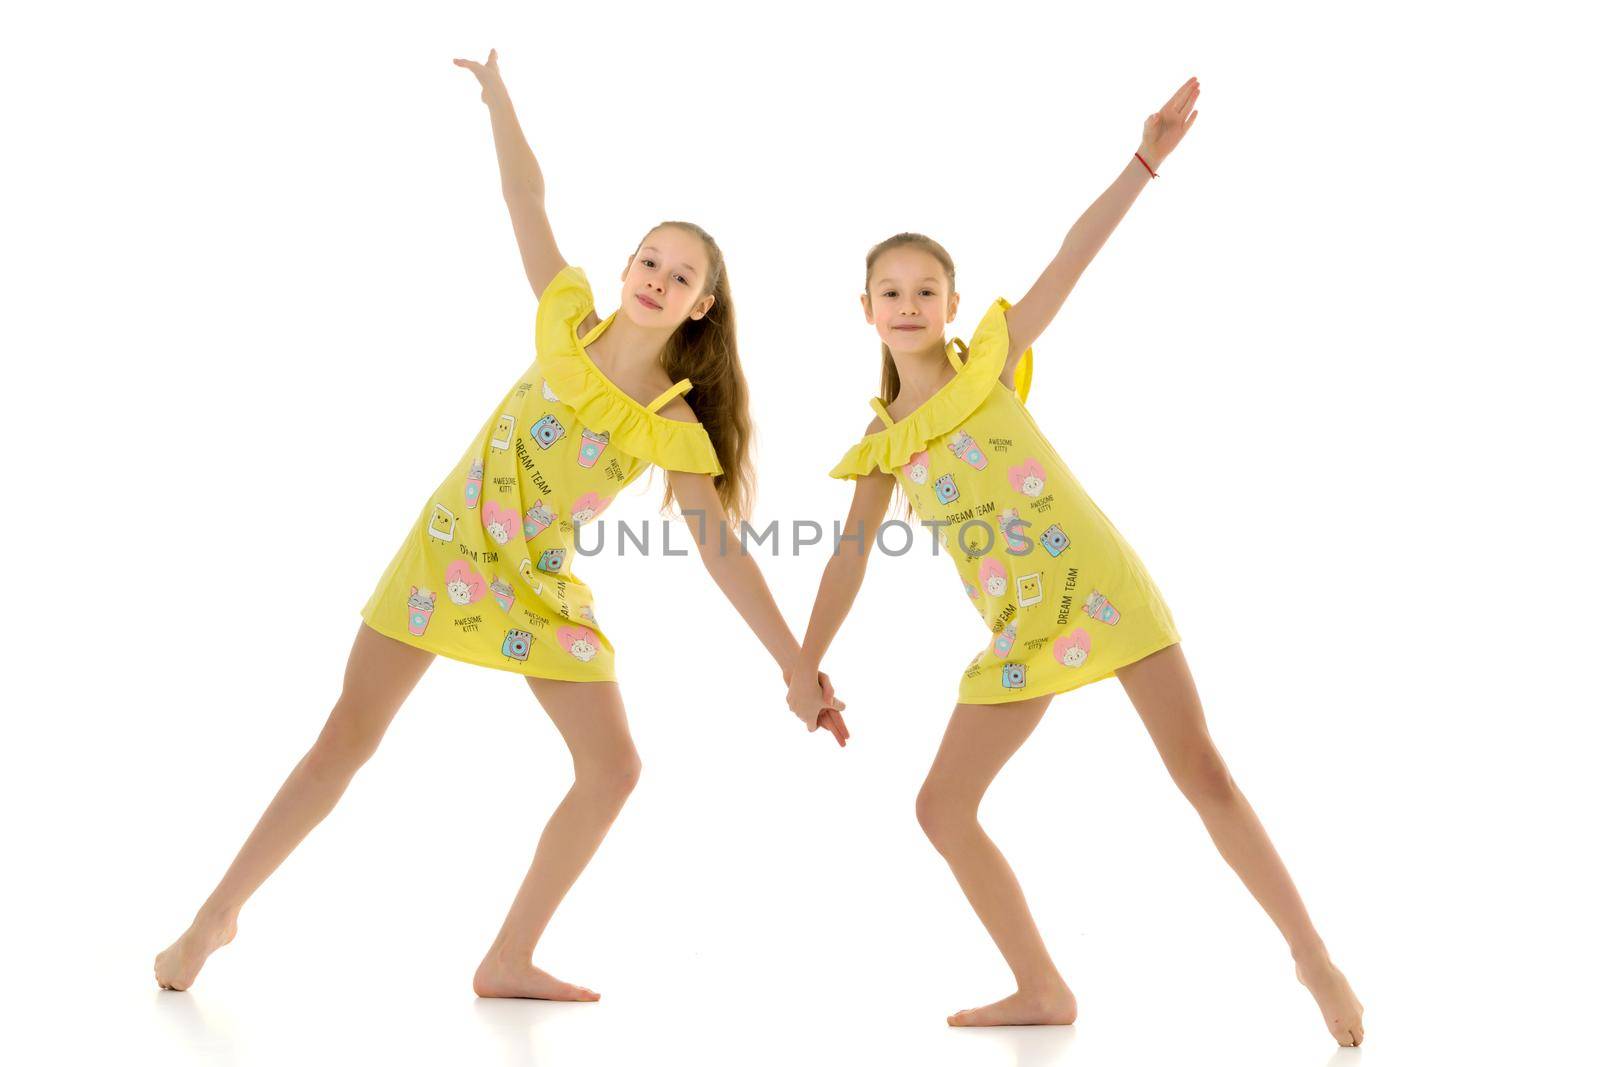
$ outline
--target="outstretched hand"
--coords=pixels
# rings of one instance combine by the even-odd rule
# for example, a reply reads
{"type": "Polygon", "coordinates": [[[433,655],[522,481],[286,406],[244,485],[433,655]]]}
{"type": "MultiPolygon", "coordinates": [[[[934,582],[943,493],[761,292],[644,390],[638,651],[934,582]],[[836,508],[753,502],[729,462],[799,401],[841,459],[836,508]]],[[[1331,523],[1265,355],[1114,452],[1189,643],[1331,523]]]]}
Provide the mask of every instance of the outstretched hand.
{"type": "Polygon", "coordinates": [[[1162,108],[1148,117],[1145,123],[1140,153],[1153,169],[1159,169],[1161,163],[1174,150],[1198,115],[1198,110],[1191,111],[1200,91],[1197,77],[1191,77],[1174,94],[1162,108]]]}
{"type": "Polygon", "coordinates": [[[469,70],[476,76],[483,90],[480,98],[486,103],[490,101],[491,95],[504,93],[505,89],[498,66],[496,51],[492,47],[485,63],[478,63],[467,59],[457,58],[453,60],[454,64],[469,70]]]}

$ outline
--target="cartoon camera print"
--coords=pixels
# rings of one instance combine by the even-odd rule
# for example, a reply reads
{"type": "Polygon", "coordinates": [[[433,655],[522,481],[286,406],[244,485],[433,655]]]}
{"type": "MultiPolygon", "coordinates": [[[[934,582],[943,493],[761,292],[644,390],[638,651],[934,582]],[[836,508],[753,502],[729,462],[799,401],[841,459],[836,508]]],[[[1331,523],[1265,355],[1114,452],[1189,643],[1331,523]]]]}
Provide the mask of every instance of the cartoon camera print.
{"type": "Polygon", "coordinates": [[[502,646],[502,653],[507,657],[513,660],[527,662],[533,638],[531,633],[515,629],[509,629],[505,635],[502,646]]]}
{"type": "Polygon", "coordinates": [[[1053,557],[1059,556],[1070,544],[1069,538],[1058,524],[1051,524],[1042,534],[1040,540],[1047,553],[1053,557]]]}
{"type": "Polygon", "coordinates": [[[946,474],[936,479],[933,484],[936,499],[943,504],[949,504],[958,499],[959,494],[952,475],[946,474]]]}
{"type": "Polygon", "coordinates": [[[546,414],[537,421],[530,429],[529,434],[541,449],[548,449],[565,434],[565,429],[553,414],[546,414]]]}
{"type": "Polygon", "coordinates": [[[537,569],[549,573],[558,573],[563,565],[566,550],[561,547],[543,550],[537,563],[537,569]]]}
{"type": "Polygon", "coordinates": [[[1025,665],[1021,663],[1009,662],[1001,665],[1001,686],[1010,689],[1019,689],[1024,688],[1026,683],[1025,674],[1025,665]]]}

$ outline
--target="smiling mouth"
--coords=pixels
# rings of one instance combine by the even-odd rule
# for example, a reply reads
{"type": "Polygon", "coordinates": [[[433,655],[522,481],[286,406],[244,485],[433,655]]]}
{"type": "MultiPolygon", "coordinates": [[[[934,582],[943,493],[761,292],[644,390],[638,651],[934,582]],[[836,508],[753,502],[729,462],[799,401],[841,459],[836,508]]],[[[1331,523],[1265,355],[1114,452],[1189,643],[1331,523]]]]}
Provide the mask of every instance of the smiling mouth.
{"type": "Polygon", "coordinates": [[[661,306],[655,303],[648,298],[637,294],[636,298],[644,306],[653,310],[660,310],[661,306]]]}

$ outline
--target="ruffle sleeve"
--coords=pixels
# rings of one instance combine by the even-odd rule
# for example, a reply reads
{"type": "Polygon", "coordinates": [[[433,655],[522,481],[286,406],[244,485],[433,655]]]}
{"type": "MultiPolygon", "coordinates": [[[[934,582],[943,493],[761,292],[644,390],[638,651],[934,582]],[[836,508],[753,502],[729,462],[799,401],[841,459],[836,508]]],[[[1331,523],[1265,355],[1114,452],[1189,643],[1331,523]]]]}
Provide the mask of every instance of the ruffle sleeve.
{"type": "Polygon", "coordinates": [[[609,433],[612,444],[663,469],[716,475],[724,473],[712,443],[702,424],[672,419],[650,410],[613,384],[592,362],[580,343],[578,328],[594,306],[593,294],[583,269],[570,264],[557,273],[540,297],[535,322],[536,366],[552,392],[563,403],[573,408],[583,426],[609,433]]]}
{"type": "MultiPolygon", "coordinates": [[[[989,308],[972,335],[966,360],[952,380],[906,417],[881,431],[867,435],[847,452],[829,474],[836,478],[855,478],[880,470],[892,474],[932,440],[954,430],[984,402],[1002,374],[1011,342],[1004,312],[1012,305],[1005,298],[997,298],[989,308]]],[[[1031,347],[1023,353],[1013,373],[1015,396],[1025,403],[1031,382],[1033,356],[1031,347]]]]}

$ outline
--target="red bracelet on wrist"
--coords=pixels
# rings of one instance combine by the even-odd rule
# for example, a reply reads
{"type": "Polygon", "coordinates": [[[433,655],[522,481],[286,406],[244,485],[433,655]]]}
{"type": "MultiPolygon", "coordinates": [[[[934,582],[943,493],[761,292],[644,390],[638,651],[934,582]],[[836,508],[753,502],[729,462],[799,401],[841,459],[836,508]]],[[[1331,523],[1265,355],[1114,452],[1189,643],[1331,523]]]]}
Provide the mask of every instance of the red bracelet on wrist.
{"type": "Polygon", "coordinates": [[[1153,179],[1159,177],[1159,176],[1149,165],[1137,151],[1135,155],[1150,174],[1153,179]]]}

